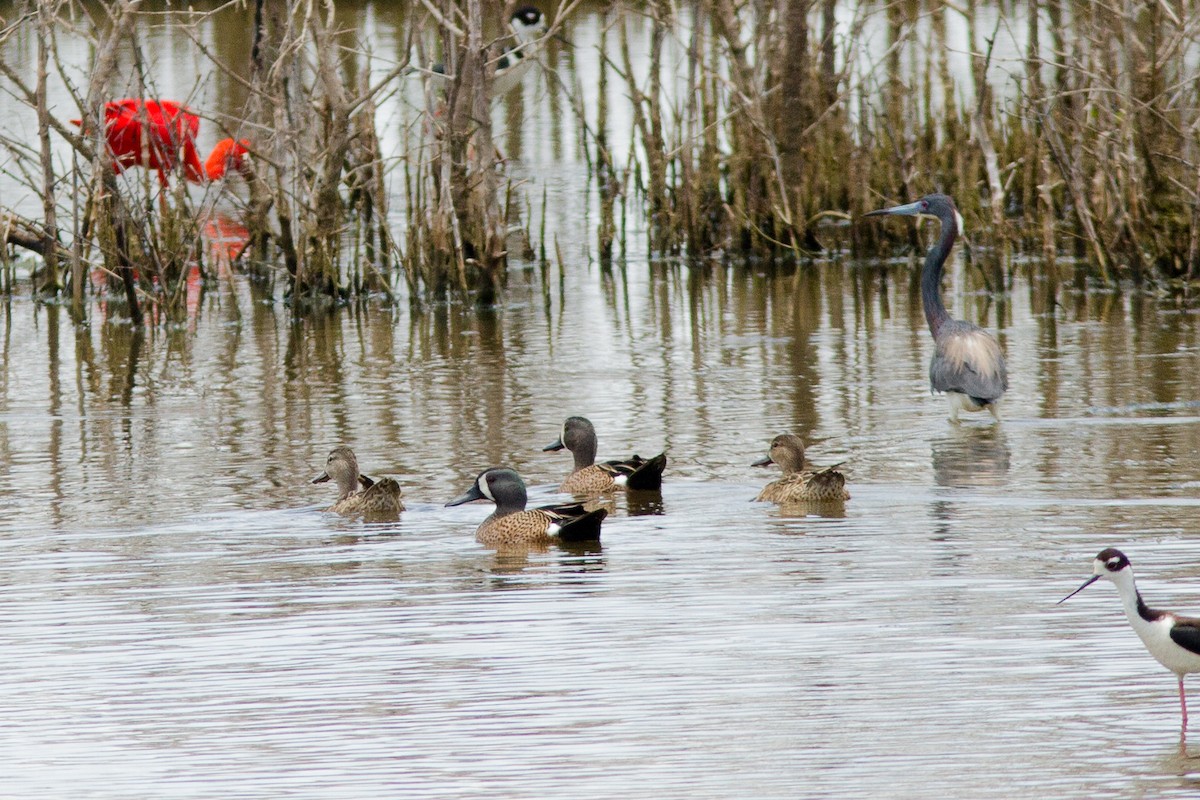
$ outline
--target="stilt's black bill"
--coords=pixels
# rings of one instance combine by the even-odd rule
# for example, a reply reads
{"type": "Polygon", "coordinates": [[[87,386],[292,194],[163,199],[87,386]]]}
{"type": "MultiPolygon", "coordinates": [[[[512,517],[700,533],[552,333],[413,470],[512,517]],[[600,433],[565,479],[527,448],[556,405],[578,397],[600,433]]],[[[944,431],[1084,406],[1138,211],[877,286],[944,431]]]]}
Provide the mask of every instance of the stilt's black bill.
{"type": "Polygon", "coordinates": [[[1061,604],[1086,588],[1101,577],[1098,575],[1094,575],[1086,580],[1081,586],[1058,602],[1057,604],[1061,604]]]}

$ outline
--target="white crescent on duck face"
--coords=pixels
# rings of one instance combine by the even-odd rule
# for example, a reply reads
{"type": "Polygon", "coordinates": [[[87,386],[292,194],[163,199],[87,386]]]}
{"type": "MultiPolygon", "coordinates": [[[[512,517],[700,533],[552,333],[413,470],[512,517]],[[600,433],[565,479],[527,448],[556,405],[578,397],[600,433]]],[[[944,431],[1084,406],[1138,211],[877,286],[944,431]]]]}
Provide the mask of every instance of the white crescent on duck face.
{"type": "Polygon", "coordinates": [[[963,220],[952,199],[944,194],[931,194],[913,203],[870,212],[866,215],[930,216],[938,219],[941,227],[939,239],[926,256],[921,277],[921,295],[928,326],[935,343],[935,351],[930,363],[930,384],[934,391],[945,393],[949,402],[951,420],[958,423],[960,410],[973,411],[987,410],[999,421],[999,401],[1008,388],[1006,363],[997,341],[992,335],[973,323],[953,319],[946,309],[941,296],[941,280],[945,263],[963,226],[963,220]]]}
{"type": "Polygon", "coordinates": [[[543,448],[543,451],[557,451],[565,448],[572,452],[574,465],[572,472],[565,478],[559,488],[561,492],[584,496],[594,495],[618,488],[655,491],[661,489],[662,477],[666,464],[665,452],[648,460],[635,454],[631,458],[595,463],[598,444],[595,429],[589,419],[579,416],[572,416],[565,420],[557,440],[543,448]]]}
{"type": "Polygon", "coordinates": [[[502,467],[489,469],[480,474],[466,493],[446,505],[453,506],[479,499],[490,499],[496,504],[496,510],[479,525],[476,531],[476,540],[488,546],[499,547],[535,546],[555,542],[599,542],[600,526],[607,513],[604,509],[588,511],[581,504],[553,505],[526,510],[527,494],[524,482],[514,470],[502,467]]]}

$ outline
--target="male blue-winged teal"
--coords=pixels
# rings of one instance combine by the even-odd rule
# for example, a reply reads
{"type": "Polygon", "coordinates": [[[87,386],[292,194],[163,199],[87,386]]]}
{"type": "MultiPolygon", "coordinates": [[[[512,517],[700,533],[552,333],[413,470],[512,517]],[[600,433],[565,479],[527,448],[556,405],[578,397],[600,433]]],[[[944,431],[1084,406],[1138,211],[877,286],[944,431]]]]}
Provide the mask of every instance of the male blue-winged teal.
{"type": "Polygon", "coordinates": [[[341,495],[328,511],[346,515],[360,515],[380,518],[397,516],[405,509],[401,499],[401,486],[392,478],[383,478],[376,481],[360,473],[356,457],[350,447],[340,446],[331,450],[327,458],[325,471],[311,481],[315,484],[333,480],[338,486],[341,495]]]}
{"type": "Polygon", "coordinates": [[[564,422],[559,439],[543,448],[543,452],[560,450],[566,448],[572,452],[574,459],[574,470],[564,480],[559,488],[561,492],[579,495],[594,495],[620,487],[638,490],[657,490],[661,488],[663,474],[666,464],[666,456],[664,452],[650,459],[645,459],[635,454],[629,459],[595,463],[597,448],[597,437],[592,423],[584,417],[571,416],[564,422]]]}
{"type": "Polygon", "coordinates": [[[479,525],[475,538],[482,544],[495,547],[519,545],[535,545],[558,541],[565,543],[599,541],[601,523],[607,514],[606,509],[586,510],[581,504],[548,506],[526,510],[527,496],[524,482],[514,470],[507,468],[491,468],[479,474],[471,489],[446,505],[454,506],[480,499],[490,500],[496,504],[496,510],[479,525]]]}
{"type": "Polygon", "coordinates": [[[851,498],[845,487],[845,476],[836,469],[841,464],[814,471],[805,471],[805,448],[801,439],[793,434],[781,434],[772,440],[768,456],[754,462],[752,466],[764,466],[774,463],[779,465],[784,476],[768,484],[754,500],[784,504],[798,502],[831,501],[843,501],[851,498]]]}

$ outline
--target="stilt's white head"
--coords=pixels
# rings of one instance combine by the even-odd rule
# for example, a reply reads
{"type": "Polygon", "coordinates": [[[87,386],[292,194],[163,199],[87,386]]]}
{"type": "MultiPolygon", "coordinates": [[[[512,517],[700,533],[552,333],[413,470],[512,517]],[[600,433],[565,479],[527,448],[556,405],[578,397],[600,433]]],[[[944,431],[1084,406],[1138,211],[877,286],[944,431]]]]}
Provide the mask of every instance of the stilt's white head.
{"type": "Polygon", "coordinates": [[[1133,574],[1130,562],[1122,552],[1114,548],[1107,548],[1099,553],[1093,561],[1093,575],[1088,579],[1077,589],[1066,597],[1058,602],[1061,603],[1078,593],[1101,578],[1105,578],[1122,587],[1126,584],[1132,584],[1133,574]]]}

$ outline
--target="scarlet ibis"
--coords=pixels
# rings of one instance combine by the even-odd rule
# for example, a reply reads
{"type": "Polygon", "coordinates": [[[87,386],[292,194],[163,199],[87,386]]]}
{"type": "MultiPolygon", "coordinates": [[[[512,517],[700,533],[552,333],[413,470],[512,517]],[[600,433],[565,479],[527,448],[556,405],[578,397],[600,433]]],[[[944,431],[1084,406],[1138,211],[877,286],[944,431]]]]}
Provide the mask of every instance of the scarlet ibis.
{"type": "Polygon", "coordinates": [[[952,319],[942,301],[940,285],[944,266],[962,226],[962,219],[951,197],[943,194],[932,194],[912,203],[870,212],[864,216],[889,215],[935,217],[941,222],[940,239],[927,255],[921,275],[921,294],[927,323],[935,343],[935,351],[930,364],[931,389],[946,394],[950,404],[950,420],[957,423],[960,410],[972,412],[987,410],[999,422],[998,402],[1008,387],[1006,364],[998,343],[992,335],[973,323],[952,319]]]}
{"type": "MultiPolygon", "coordinates": [[[[206,161],[202,166],[195,148],[200,119],[189,109],[176,101],[135,98],[128,98],[104,103],[106,145],[112,158],[114,172],[120,172],[131,166],[141,166],[155,171],[163,185],[167,185],[167,174],[182,164],[184,178],[195,183],[219,180],[230,167],[242,173],[246,167],[243,158],[248,152],[248,141],[229,138],[219,141],[206,161]]],[[[81,125],[81,120],[70,120],[74,125],[81,125]]]]}

